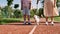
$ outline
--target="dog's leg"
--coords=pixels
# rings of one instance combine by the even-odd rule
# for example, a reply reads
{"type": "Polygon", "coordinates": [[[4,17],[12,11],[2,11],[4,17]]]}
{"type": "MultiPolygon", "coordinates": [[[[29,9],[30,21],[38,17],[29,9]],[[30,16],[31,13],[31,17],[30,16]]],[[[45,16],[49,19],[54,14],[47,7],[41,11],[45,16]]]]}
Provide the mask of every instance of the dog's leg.
{"type": "Polygon", "coordinates": [[[36,25],[39,25],[39,21],[38,23],[36,19],[35,20],[36,25]]]}
{"type": "Polygon", "coordinates": [[[36,21],[37,25],[39,25],[39,21],[36,21]]]}

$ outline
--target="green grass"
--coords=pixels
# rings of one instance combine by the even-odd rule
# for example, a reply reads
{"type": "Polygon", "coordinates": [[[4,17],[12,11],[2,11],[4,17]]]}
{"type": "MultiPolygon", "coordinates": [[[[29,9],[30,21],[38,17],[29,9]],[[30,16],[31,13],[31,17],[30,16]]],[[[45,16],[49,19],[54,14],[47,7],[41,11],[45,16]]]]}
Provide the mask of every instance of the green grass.
{"type": "Polygon", "coordinates": [[[15,23],[13,22],[18,22],[23,21],[23,18],[4,18],[0,19],[0,24],[12,23],[12,22],[15,23]]]}
{"type": "MultiPolygon", "coordinates": [[[[10,23],[13,22],[17,22],[24,21],[24,19],[22,18],[2,18],[1,20],[0,18],[0,22],[10,23]]],[[[30,19],[33,20],[33,18],[30,19]]]]}
{"type": "Polygon", "coordinates": [[[60,17],[55,17],[54,20],[60,22],[60,17]]]}
{"type": "MultiPolygon", "coordinates": [[[[4,18],[0,19],[0,24],[12,23],[13,21],[13,23],[16,22],[24,21],[24,19],[22,18],[4,18]]],[[[60,22],[60,17],[54,17],[54,20],[60,22]]],[[[32,17],[31,20],[34,20],[32,17]]],[[[49,17],[49,19],[50,19],[50,18],[49,17]]]]}
{"type": "MultiPolygon", "coordinates": [[[[54,21],[60,22],[60,16],[55,16],[54,19],[54,21]]],[[[50,20],[50,17],[49,18],[50,20]]]]}

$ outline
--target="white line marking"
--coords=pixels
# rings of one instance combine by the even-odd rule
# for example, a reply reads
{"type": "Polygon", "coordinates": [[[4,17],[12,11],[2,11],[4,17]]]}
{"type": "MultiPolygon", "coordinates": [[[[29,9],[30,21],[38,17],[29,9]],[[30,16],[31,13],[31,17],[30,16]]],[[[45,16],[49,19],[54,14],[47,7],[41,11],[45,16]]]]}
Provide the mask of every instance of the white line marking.
{"type": "Polygon", "coordinates": [[[35,25],[29,34],[33,34],[33,33],[35,30],[37,26],[38,25],[35,25]]]}

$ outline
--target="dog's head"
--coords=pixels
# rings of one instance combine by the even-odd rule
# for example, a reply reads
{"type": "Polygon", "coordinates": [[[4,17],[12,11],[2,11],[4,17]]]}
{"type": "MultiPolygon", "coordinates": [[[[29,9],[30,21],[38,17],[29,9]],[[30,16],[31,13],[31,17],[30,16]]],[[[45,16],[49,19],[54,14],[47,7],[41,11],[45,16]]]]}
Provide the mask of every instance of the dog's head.
{"type": "Polygon", "coordinates": [[[34,18],[38,16],[36,15],[34,15],[34,18]]]}
{"type": "Polygon", "coordinates": [[[39,18],[39,16],[35,15],[34,14],[34,18],[39,18]]]}
{"type": "Polygon", "coordinates": [[[35,18],[36,22],[39,22],[40,18],[38,17],[40,16],[34,15],[34,20],[35,18]]]}

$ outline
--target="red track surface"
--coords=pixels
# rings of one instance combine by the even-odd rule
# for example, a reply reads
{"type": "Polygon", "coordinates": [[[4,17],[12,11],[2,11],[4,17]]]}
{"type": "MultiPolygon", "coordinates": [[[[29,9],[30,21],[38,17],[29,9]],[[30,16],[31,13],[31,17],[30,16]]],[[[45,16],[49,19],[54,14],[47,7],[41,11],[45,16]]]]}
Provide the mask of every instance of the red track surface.
{"type": "Polygon", "coordinates": [[[31,30],[33,27],[33,25],[0,25],[0,34],[28,34],[31,30]]]}
{"type": "Polygon", "coordinates": [[[52,26],[51,24],[47,26],[48,25],[41,25],[37,26],[36,31],[35,29],[34,34],[60,34],[60,24],[54,23],[56,24],[52,26]]]}

